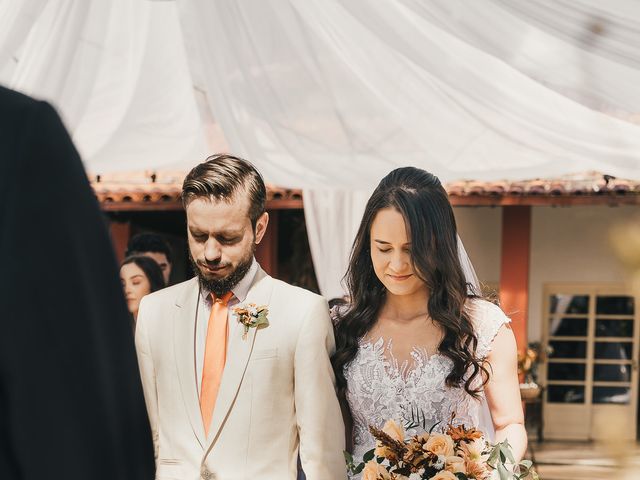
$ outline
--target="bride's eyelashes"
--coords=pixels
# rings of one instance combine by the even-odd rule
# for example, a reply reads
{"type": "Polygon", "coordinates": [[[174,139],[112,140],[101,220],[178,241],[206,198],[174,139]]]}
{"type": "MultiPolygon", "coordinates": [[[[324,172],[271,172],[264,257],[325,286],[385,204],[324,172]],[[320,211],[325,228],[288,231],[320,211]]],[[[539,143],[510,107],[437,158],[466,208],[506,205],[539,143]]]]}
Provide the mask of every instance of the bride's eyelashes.
{"type": "MultiPolygon", "coordinates": [[[[389,253],[393,251],[393,249],[382,249],[378,248],[377,250],[381,253],[389,253]]],[[[411,249],[409,248],[405,248],[404,247],[403,252],[410,254],[411,253],[411,249]]]]}

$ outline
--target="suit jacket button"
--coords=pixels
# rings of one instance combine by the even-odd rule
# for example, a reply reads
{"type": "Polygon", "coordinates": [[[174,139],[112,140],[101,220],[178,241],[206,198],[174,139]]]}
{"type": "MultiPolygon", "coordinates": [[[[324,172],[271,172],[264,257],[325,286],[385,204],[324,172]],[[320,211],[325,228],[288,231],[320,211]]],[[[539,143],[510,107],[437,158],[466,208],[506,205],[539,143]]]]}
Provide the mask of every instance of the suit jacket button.
{"type": "Polygon", "coordinates": [[[203,466],[201,470],[201,476],[202,480],[216,480],[217,477],[216,477],[215,473],[209,471],[206,466],[203,466]]]}

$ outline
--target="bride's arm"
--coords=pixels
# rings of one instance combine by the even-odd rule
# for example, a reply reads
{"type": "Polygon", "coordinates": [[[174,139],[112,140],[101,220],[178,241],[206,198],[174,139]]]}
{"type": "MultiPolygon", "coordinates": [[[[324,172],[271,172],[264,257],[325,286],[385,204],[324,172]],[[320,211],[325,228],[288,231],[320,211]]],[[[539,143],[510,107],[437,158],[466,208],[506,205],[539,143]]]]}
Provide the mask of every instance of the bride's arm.
{"type": "Polygon", "coordinates": [[[487,358],[490,365],[489,370],[489,380],[485,387],[485,392],[496,433],[496,441],[500,442],[507,439],[513,450],[516,462],[520,461],[526,452],[527,440],[522,403],[519,388],[519,381],[517,371],[517,348],[514,335],[509,325],[503,325],[493,341],[491,351],[487,358]]]}

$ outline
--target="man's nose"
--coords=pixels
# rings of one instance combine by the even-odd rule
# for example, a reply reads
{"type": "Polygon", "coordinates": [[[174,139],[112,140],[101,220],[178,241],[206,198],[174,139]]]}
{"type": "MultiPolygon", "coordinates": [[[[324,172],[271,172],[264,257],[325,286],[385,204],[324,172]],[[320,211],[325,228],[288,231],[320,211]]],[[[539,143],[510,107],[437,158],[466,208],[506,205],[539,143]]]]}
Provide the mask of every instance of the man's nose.
{"type": "Polygon", "coordinates": [[[214,239],[209,239],[206,244],[204,254],[206,262],[216,262],[220,260],[222,253],[219,242],[214,239]]]}

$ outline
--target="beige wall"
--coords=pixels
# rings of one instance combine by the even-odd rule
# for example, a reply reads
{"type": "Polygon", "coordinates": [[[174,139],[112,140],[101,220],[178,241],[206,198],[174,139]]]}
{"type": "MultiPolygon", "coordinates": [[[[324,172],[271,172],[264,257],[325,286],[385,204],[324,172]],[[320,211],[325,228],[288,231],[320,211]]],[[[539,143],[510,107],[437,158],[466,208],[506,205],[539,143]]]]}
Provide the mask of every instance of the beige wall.
{"type": "MultiPolygon", "coordinates": [[[[529,340],[535,341],[541,338],[541,316],[543,287],[547,283],[622,283],[625,279],[625,273],[611,251],[608,238],[609,230],[613,225],[640,214],[640,208],[629,206],[623,207],[590,206],[586,207],[534,207],[532,213],[532,228],[530,273],[529,340]]],[[[487,207],[455,207],[454,211],[460,235],[481,281],[487,283],[498,283],[500,278],[502,209],[487,207]]]]}
{"type": "Polygon", "coordinates": [[[621,207],[592,206],[559,208],[545,207],[534,207],[532,214],[532,240],[531,249],[529,321],[528,332],[530,341],[540,340],[542,324],[541,325],[543,287],[545,283],[622,283],[625,279],[624,271],[610,249],[608,236],[611,226],[640,214],[640,209],[631,206],[621,207]]]}
{"type": "Polygon", "coordinates": [[[455,207],[454,212],[459,233],[480,281],[486,283],[498,283],[500,275],[500,262],[502,211],[500,207],[455,207]]]}

